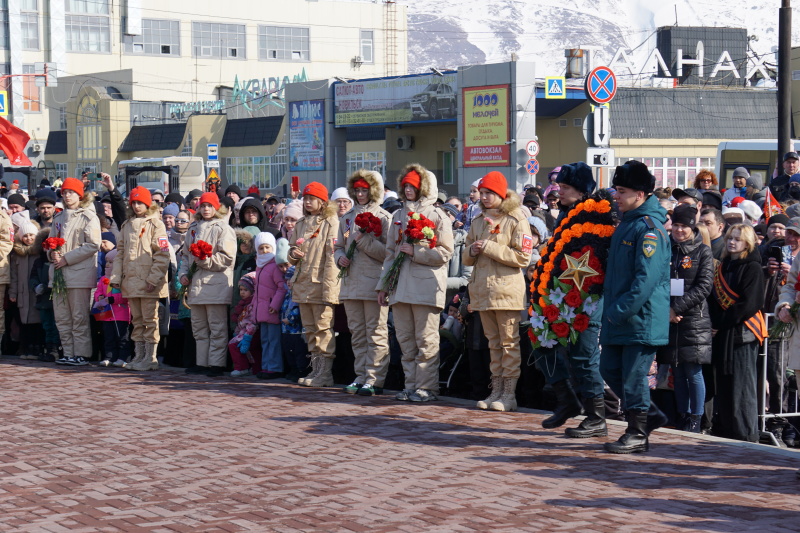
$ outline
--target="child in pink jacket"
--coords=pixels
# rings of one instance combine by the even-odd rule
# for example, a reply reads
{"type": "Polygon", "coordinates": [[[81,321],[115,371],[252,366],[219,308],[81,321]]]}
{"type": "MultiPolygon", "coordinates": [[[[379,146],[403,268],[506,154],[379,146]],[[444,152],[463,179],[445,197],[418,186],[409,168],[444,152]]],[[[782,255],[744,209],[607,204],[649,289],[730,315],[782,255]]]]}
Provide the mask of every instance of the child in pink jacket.
{"type": "Polygon", "coordinates": [[[251,375],[261,370],[261,350],[257,349],[250,350],[251,344],[260,348],[260,336],[258,324],[254,321],[253,310],[253,301],[256,272],[250,272],[239,279],[238,286],[240,299],[231,313],[231,320],[236,323],[234,336],[228,344],[229,351],[233,362],[234,369],[231,373],[231,377],[239,377],[251,375]]]}
{"type": "MultiPolygon", "coordinates": [[[[253,299],[253,320],[260,325],[262,353],[261,371],[256,376],[261,379],[273,379],[285,376],[281,346],[281,330],[280,311],[286,291],[286,287],[282,270],[276,261],[275,257],[278,246],[273,234],[262,232],[255,237],[254,244],[258,255],[256,259],[257,267],[255,274],[255,291],[253,299]]],[[[281,248],[288,248],[288,243],[285,239],[281,239],[281,248]]]]}
{"type": "Polygon", "coordinates": [[[130,353],[129,332],[129,325],[131,321],[131,314],[127,300],[122,295],[119,289],[111,288],[109,279],[117,253],[116,247],[105,254],[105,275],[99,279],[94,297],[94,302],[91,311],[96,321],[101,322],[103,327],[104,357],[99,366],[106,367],[110,366],[123,367],[127,361],[130,353]]]}

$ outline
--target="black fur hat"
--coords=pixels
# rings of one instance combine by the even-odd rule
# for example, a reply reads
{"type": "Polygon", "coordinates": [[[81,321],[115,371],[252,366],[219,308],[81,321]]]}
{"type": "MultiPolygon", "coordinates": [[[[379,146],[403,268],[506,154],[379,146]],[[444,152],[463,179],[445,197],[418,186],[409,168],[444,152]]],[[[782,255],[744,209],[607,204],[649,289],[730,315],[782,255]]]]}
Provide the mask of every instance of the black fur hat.
{"type": "Polygon", "coordinates": [[[612,186],[620,186],[639,191],[643,191],[647,194],[651,194],[655,188],[655,178],[649,171],[647,166],[639,161],[629,160],[625,164],[616,167],[612,182],[612,186]]]}
{"type": "Polygon", "coordinates": [[[563,164],[556,178],[556,182],[560,184],[565,184],[570,186],[587,195],[591,194],[596,189],[596,182],[593,175],[592,169],[584,162],[578,162],[564,165],[563,164]]]}

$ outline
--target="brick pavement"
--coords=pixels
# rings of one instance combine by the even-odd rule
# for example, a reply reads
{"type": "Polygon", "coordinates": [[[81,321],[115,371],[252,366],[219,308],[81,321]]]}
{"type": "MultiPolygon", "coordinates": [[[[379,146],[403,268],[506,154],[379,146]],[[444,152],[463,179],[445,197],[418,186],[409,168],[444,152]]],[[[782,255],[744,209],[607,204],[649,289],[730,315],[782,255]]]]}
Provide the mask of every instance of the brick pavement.
{"type": "MultiPolygon", "coordinates": [[[[402,404],[387,397],[357,398],[332,389],[306,389],[291,384],[191,377],[168,371],[140,374],[117,369],[65,368],[6,358],[0,361],[2,428],[0,435],[0,531],[90,532],[309,531],[395,532],[554,531],[611,532],[646,531],[800,531],[800,484],[794,474],[800,466],[796,452],[659,431],[652,439],[651,454],[616,457],[602,452],[599,439],[575,441],[541,428],[542,413],[482,413],[464,402],[447,400],[425,405],[402,404]]],[[[611,438],[617,438],[625,426],[614,425],[611,438]]]]}

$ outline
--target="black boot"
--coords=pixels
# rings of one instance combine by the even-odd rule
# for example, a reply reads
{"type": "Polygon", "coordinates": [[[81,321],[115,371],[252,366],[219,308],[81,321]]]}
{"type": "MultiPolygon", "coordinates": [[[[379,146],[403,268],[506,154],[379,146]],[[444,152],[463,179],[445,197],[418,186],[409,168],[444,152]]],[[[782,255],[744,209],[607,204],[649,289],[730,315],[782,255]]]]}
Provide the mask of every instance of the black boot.
{"type": "Polygon", "coordinates": [[[211,377],[220,377],[224,375],[225,367],[221,366],[210,366],[205,373],[206,376],[211,377]]]}
{"type": "Polygon", "coordinates": [[[616,442],[608,442],[604,444],[605,450],[611,453],[622,454],[647,452],[649,448],[648,435],[646,431],[648,416],[648,411],[629,410],[625,413],[628,420],[628,427],[625,433],[616,442]]]}
{"type": "Polygon", "coordinates": [[[583,406],[586,417],[577,428],[566,428],[565,433],[566,437],[579,438],[583,438],[607,436],[608,434],[605,416],[605,402],[603,396],[599,396],[601,397],[584,399],[583,406]]]}
{"type": "Polygon", "coordinates": [[[694,433],[701,433],[701,427],[702,415],[696,415],[692,414],[688,416],[688,421],[685,430],[686,431],[694,433]]]}
{"type": "Polygon", "coordinates": [[[208,367],[193,365],[185,369],[185,374],[192,375],[205,375],[208,371],[208,367]]]}
{"type": "Polygon", "coordinates": [[[690,415],[687,413],[682,413],[677,415],[675,423],[675,429],[681,431],[688,431],[690,420],[690,415]]]}
{"type": "Polygon", "coordinates": [[[542,421],[542,427],[549,429],[560,427],[570,418],[580,415],[582,411],[580,402],[571,386],[569,380],[562,380],[552,384],[555,393],[557,398],[557,405],[553,415],[542,421]]]}
{"type": "Polygon", "coordinates": [[[647,435],[651,434],[654,430],[666,425],[669,419],[651,400],[647,414],[646,431],[647,435]]]}

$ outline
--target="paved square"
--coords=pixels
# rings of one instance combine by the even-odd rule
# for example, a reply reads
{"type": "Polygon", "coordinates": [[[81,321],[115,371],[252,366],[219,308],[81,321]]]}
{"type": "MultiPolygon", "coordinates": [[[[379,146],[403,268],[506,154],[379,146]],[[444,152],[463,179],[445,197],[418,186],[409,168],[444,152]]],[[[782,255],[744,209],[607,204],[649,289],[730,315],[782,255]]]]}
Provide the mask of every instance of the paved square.
{"type": "MultiPolygon", "coordinates": [[[[0,435],[0,531],[122,531],[129,532],[268,531],[438,532],[513,531],[650,532],[673,531],[800,531],[800,484],[794,473],[800,466],[797,452],[658,431],[651,439],[650,454],[614,457],[601,451],[601,439],[575,440],[541,428],[542,414],[480,412],[464,402],[448,400],[420,405],[396,402],[389,396],[370,398],[346,395],[337,389],[308,389],[289,384],[227,378],[199,378],[166,371],[143,373],[87,367],[65,368],[8,358],[0,361],[2,428],[0,435]]],[[[613,425],[610,438],[618,438],[625,426],[613,425]]]]}

